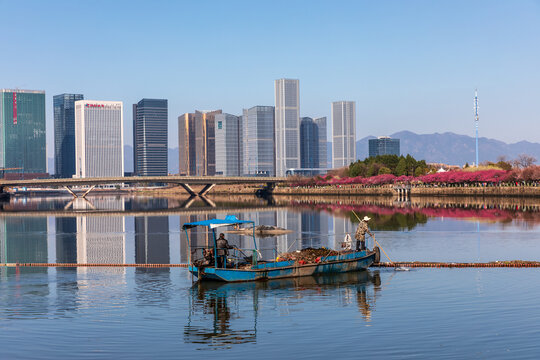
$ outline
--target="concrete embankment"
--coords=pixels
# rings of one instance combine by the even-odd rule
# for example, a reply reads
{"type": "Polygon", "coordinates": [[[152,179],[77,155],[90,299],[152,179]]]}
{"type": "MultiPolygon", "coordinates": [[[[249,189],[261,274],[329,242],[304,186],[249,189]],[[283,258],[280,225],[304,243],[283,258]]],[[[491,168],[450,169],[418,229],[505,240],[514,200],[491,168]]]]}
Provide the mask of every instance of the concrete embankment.
{"type": "MultiPolygon", "coordinates": [[[[483,187],[469,187],[449,186],[447,187],[412,187],[410,191],[410,197],[513,197],[540,197],[540,187],[530,186],[505,186],[483,187]]],[[[339,186],[313,187],[299,187],[277,186],[273,191],[273,195],[280,196],[293,196],[297,195],[314,196],[383,196],[394,197],[398,194],[393,185],[389,185],[373,187],[365,187],[358,185],[343,185],[339,186]]],[[[216,185],[208,195],[210,196],[219,195],[253,195],[262,187],[251,185],[216,185]]],[[[180,187],[172,187],[163,189],[140,191],[154,194],[171,195],[187,195],[186,191],[180,187]]],[[[193,186],[194,191],[198,192],[200,190],[198,186],[193,186]]]]}
{"type": "MultiPolygon", "coordinates": [[[[528,186],[522,186],[506,187],[503,186],[499,187],[411,187],[410,194],[411,197],[437,197],[441,196],[458,197],[540,197],[540,187],[528,186]]],[[[397,191],[391,186],[369,187],[365,187],[350,185],[352,186],[330,187],[308,187],[304,188],[278,187],[273,192],[274,195],[297,195],[350,196],[397,196],[397,191]]]]}

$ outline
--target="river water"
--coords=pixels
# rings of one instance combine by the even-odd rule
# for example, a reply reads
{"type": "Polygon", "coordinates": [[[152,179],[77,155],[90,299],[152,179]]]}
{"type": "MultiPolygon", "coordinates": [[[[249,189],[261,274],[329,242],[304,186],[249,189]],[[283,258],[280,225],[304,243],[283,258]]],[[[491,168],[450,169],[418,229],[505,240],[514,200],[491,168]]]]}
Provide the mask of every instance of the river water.
{"type": "MultiPolygon", "coordinates": [[[[383,358],[537,358],[540,352],[539,268],[415,269],[404,272],[386,268],[346,274],[242,284],[192,284],[191,276],[184,268],[134,268],[114,267],[56,268],[0,267],[0,348],[3,359],[33,359],[186,358],[195,356],[229,358],[312,358],[376,356],[383,358]]],[[[394,261],[486,262],[500,260],[540,260],[540,208],[534,200],[437,199],[403,202],[386,199],[350,198],[286,198],[266,200],[251,198],[211,198],[208,202],[199,199],[97,196],[88,199],[15,197],[0,210],[0,262],[75,263],[185,263],[188,257],[187,240],[180,224],[232,214],[262,224],[280,226],[294,231],[288,235],[256,239],[263,257],[272,258],[278,253],[309,247],[339,247],[346,233],[355,231],[355,211],[360,217],[371,216],[370,226],[380,244],[394,261]]],[[[251,239],[227,233],[228,241],[240,247],[249,247],[251,239]]],[[[205,232],[190,232],[192,243],[203,246],[210,240],[205,232]]]]}

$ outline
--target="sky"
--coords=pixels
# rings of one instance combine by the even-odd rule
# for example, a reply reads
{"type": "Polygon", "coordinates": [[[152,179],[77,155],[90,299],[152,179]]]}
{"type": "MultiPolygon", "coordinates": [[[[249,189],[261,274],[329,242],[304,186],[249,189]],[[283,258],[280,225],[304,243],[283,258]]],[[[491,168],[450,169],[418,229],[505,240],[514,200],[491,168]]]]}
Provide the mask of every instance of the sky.
{"type": "Polygon", "coordinates": [[[274,105],[274,79],[291,78],[300,80],[300,116],[327,117],[330,131],[331,101],[347,100],[356,101],[357,137],[388,135],[405,129],[421,134],[450,132],[474,136],[473,97],[478,88],[481,136],[512,143],[523,140],[540,143],[540,0],[492,1],[278,1],[63,1],[0,1],[3,35],[0,44],[0,87],[46,90],[48,157],[52,157],[54,145],[52,96],[63,93],[83,93],[86,99],[124,101],[125,144],[132,144],[132,104],[143,98],[166,98],[169,102],[169,148],[178,145],[177,116],[187,112],[217,109],[238,115],[246,108],[258,105],[274,105]]]}

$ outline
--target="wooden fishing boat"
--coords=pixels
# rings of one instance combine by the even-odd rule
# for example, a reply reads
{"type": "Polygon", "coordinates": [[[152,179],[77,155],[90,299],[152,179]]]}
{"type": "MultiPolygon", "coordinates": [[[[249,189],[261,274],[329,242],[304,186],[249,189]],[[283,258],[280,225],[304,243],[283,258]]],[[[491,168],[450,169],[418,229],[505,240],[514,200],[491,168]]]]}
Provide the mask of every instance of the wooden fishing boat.
{"type": "Polygon", "coordinates": [[[366,269],[381,257],[378,249],[343,253],[337,255],[321,257],[317,263],[303,263],[290,260],[284,261],[260,261],[255,239],[255,233],[253,233],[253,249],[231,249],[231,255],[219,255],[217,245],[216,228],[245,224],[255,225],[253,221],[239,220],[235,216],[229,215],[222,219],[214,219],[183,224],[183,229],[186,233],[189,249],[189,271],[200,281],[210,280],[232,282],[255,281],[317,275],[321,274],[342,273],[366,269]],[[213,240],[213,246],[207,247],[200,247],[192,246],[187,230],[198,226],[205,227],[211,232],[213,240]],[[224,267],[218,267],[218,256],[224,257],[223,261],[224,267]]]}

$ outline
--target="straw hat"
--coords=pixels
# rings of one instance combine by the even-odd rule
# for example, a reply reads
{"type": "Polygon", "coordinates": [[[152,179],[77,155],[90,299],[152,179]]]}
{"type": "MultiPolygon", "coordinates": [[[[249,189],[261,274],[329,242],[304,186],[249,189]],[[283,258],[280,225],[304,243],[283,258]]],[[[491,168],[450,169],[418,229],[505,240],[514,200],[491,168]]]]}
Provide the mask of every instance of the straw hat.
{"type": "Polygon", "coordinates": [[[372,219],[366,216],[362,219],[362,221],[366,221],[366,222],[372,219]]]}

